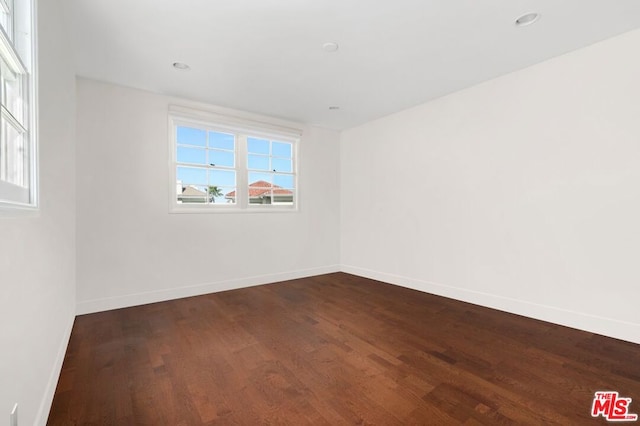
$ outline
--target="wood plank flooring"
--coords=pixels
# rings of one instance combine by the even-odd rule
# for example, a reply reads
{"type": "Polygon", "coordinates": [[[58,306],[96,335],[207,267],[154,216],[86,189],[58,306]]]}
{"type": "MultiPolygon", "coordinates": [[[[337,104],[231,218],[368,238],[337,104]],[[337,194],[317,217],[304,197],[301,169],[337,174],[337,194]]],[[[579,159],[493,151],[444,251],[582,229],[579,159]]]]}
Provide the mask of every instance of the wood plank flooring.
{"type": "Polygon", "coordinates": [[[633,399],[630,411],[640,414],[640,345],[546,323],[341,273],[321,276],[81,316],[76,319],[49,418],[49,425],[316,425],[579,424],[605,424],[606,420],[589,416],[595,390],[613,390],[633,399]]]}

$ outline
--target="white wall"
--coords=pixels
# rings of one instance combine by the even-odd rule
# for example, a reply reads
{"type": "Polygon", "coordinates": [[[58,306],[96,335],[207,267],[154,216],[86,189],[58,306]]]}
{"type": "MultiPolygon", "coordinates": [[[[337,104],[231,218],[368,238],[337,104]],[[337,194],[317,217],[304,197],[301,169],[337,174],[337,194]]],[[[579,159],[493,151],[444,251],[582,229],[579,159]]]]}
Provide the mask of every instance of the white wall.
{"type": "Polygon", "coordinates": [[[640,343],[640,83],[640,57],[635,53],[640,45],[640,30],[601,43],[344,132],[341,145],[341,255],[345,271],[640,343]]]}
{"type": "Polygon", "coordinates": [[[75,194],[74,185],[75,79],[68,50],[69,45],[61,12],[60,1],[39,1],[39,95],[40,197],[41,207],[38,213],[0,215],[0,278],[2,293],[0,306],[0,424],[8,424],[10,410],[16,401],[19,405],[19,425],[45,424],[59,373],[75,312],[75,194]]]}
{"type": "Polygon", "coordinates": [[[77,184],[78,312],[83,313],[204,293],[339,270],[339,153],[337,132],[306,126],[299,151],[300,212],[279,213],[207,214],[169,214],[168,209],[168,105],[174,104],[199,108],[250,118],[257,118],[246,113],[201,105],[164,96],[79,78],[77,84],[77,184]]]}

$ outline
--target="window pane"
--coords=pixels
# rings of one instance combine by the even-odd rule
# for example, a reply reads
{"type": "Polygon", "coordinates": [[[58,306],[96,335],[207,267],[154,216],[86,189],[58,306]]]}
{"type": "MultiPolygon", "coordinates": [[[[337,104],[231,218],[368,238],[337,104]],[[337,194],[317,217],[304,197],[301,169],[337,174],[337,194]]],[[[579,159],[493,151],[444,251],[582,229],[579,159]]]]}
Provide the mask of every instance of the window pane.
{"type": "Polygon", "coordinates": [[[24,138],[23,134],[8,123],[5,120],[2,125],[2,138],[4,142],[3,146],[4,150],[3,167],[1,178],[5,181],[19,186],[26,187],[26,177],[27,171],[26,160],[29,156],[25,151],[24,138]]]}
{"type": "Polygon", "coordinates": [[[259,180],[249,185],[248,189],[249,199],[249,204],[271,204],[272,189],[271,185],[263,180],[259,180]]]}
{"type": "Polygon", "coordinates": [[[177,162],[199,164],[206,165],[206,153],[205,149],[190,148],[179,146],[177,149],[177,162]]]}
{"type": "Polygon", "coordinates": [[[272,147],[272,155],[277,157],[281,157],[292,158],[292,143],[273,142],[272,147]]]}
{"type": "Polygon", "coordinates": [[[0,60],[0,73],[2,96],[2,103],[13,116],[21,123],[23,123],[24,119],[22,99],[24,98],[22,87],[23,76],[13,72],[9,67],[4,60],[0,60]]]}
{"type": "Polygon", "coordinates": [[[199,129],[192,128],[179,126],[177,129],[177,143],[182,144],[199,146],[206,147],[206,131],[199,129]]]}
{"type": "Polygon", "coordinates": [[[178,187],[178,191],[177,198],[178,203],[187,204],[203,204],[207,203],[209,198],[208,194],[207,187],[202,185],[183,185],[178,187]]]}
{"type": "Polygon", "coordinates": [[[254,185],[259,186],[270,186],[273,181],[273,174],[271,173],[249,172],[249,182],[248,180],[250,186],[254,185]]]}
{"type": "Polygon", "coordinates": [[[272,158],[272,169],[278,172],[286,172],[288,173],[292,172],[292,161],[289,159],[272,158]]]}
{"type": "Polygon", "coordinates": [[[290,189],[294,188],[294,176],[292,175],[274,175],[274,185],[276,185],[280,187],[290,189]]]}
{"type": "Polygon", "coordinates": [[[222,186],[224,187],[210,186],[209,189],[209,195],[210,193],[209,201],[210,203],[221,204],[236,204],[236,188],[232,187],[222,186]]]}
{"type": "Polygon", "coordinates": [[[235,139],[234,135],[230,134],[223,133],[217,132],[209,132],[209,146],[213,148],[217,148],[234,151],[235,147],[235,139]]]}
{"type": "Polygon", "coordinates": [[[249,137],[247,140],[248,148],[248,153],[265,154],[269,155],[269,146],[270,144],[268,140],[253,138],[249,137]]]}
{"type": "Polygon", "coordinates": [[[269,170],[269,156],[249,154],[248,157],[248,168],[258,170],[269,170]]]}
{"type": "Polygon", "coordinates": [[[13,16],[13,0],[5,0],[2,2],[0,2],[0,24],[9,38],[9,40],[13,41],[13,16]]]}
{"type": "Polygon", "coordinates": [[[235,156],[234,152],[230,151],[210,150],[209,153],[209,160],[210,164],[217,166],[230,167],[235,167],[235,156]]]}
{"type": "Polygon", "coordinates": [[[0,24],[3,28],[6,31],[4,32],[8,34],[10,33],[9,28],[9,15],[4,11],[2,7],[0,7],[0,24]]]}
{"type": "Polygon", "coordinates": [[[177,180],[184,184],[194,184],[207,185],[207,173],[206,169],[198,168],[185,167],[179,166],[177,169],[177,180]]]}
{"type": "Polygon", "coordinates": [[[227,170],[209,170],[209,185],[221,187],[228,186],[235,187],[236,183],[236,172],[227,170]]]}

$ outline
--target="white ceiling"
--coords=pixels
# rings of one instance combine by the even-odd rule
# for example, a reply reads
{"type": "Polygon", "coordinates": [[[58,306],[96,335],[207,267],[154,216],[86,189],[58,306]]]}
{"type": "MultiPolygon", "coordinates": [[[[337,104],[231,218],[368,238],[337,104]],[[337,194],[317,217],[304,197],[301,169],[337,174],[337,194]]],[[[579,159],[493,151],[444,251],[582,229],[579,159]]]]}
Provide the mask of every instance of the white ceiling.
{"type": "Polygon", "coordinates": [[[156,92],[337,129],[347,128],[395,112],[636,28],[640,27],[640,0],[630,0],[264,0],[65,0],[74,37],[75,63],[78,75],[156,92]],[[514,24],[516,17],[531,11],[541,13],[540,21],[530,26],[518,28],[514,24]],[[321,49],[324,42],[337,42],[340,47],[334,54],[321,49]],[[171,65],[178,60],[192,66],[190,71],[177,71],[171,65]],[[341,106],[339,110],[328,110],[333,105],[341,106]]]}

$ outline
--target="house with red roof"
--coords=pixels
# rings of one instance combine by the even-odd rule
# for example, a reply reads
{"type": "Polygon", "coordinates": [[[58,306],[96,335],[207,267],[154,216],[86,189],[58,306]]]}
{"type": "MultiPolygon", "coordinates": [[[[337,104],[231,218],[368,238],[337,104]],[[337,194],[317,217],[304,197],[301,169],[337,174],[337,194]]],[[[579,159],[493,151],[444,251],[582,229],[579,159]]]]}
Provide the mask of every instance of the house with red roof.
{"type": "MultiPolygon", "coordinates": [[[[252,183],[249,186],[249,204],[261,204],[284,203],[293,203],[293,193],[292,191],[270,183],[265,181],[260,180],[252,183]]],[[[229,202],[235,203],[236,195],[236,190],[225,194],[225,199],[229,200],[229,202]]]]}

